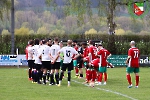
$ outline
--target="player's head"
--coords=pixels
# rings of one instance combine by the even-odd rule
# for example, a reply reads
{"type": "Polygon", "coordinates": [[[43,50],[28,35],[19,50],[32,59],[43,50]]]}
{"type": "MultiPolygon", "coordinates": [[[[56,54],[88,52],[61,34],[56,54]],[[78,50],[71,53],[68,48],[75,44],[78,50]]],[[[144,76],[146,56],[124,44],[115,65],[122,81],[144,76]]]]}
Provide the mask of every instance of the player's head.
{"type": "Polygon", "coordinates": [[[34,42],[35,45],[39,45],[39,39],[35,39],[34,42]]]}
{"type": "Polygon", "coordinates": [[[93,45],[95,43],[91,40],[90,39],[88,43],[90,44],[88,45],[93,45]]]}
{"type": "Polygon", "coordinates": [[[31,40],[28,42],[30,43],[28,44],[33,46],[34,45],[34,41],[32,40],[31,40]]]}
{"type": "Polygon", "coordinates": [[[135,46],[135,41],[131,41],[130,44],[130,46],[135,46]]]}
{"type": "Polygon", "coordinates": [[[48,45],[48,39],[44,40],[42,40],[42,42],[43,44],[48,45]]]}
{"type": "Polygon", "coordinates": [[[47,39],[48,45],[48,46],[52,46],[52,44],[53,44],[51,39],[47,39]]]}
{"type": "Polygon", "coordinates": [[[86,48],[87,46],[87,42],[83,42],[81,43],[82,47],[82,48],[86,48]]]}
{"type": "Polygon", "coordinates": [[[98,49],[104,48],[103,47],[102,43],[98,43],[98,45],[97,43],[98,49]]]}
{"type": "Polygon", "coordinates": [[[58,37],[54,38],[54,43],[58,43],[59,41],[58,37]]]}
{"type": "Polygon", "coordinates": [[[61,40],[59,43],[60,48],[64,47],[63,46],[63,42],[61,40]]]}
{"type": "Polygon", "coordinates": [[[72,44],[73,46],[77,45],[77,40],[73,40],[72,44]]]}
{"type": "Polygon", "coordinates": [[[71,46],[72,44],[72,40],[68,40],[67,43],[67,45],[71,46]]]}

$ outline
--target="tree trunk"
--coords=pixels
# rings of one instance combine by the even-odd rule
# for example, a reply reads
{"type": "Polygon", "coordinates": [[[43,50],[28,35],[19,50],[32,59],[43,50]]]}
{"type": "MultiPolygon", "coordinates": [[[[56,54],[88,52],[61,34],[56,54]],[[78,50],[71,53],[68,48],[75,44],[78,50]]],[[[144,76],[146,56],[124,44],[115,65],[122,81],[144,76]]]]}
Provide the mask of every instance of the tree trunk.
{"type": "Polygon", "coordinates": [[[11,0],[11,54],[14,54],[15,50],[15,46],[14,35],[15,21],[14,8],[14,0],[11,0]]]}

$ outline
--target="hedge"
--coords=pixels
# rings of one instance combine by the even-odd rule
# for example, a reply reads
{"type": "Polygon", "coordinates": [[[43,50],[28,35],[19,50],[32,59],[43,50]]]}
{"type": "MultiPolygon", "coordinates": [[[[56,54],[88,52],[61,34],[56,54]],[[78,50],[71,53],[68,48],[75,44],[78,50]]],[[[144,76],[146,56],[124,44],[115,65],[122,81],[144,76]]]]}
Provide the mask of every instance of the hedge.
{"type": "MultiPolygon", "coordinates": [[[[106,48],[113,54],[121,55],[122,54],[127,54],[128,49],[130,48],[129,43],[132,39],[133,40],[136,42],[136,46],[140,49],[141,55],[149,55],[150,53],[150,35],[117,35],[105,35],[99,34],[93,35],[75,34],[61,34],[57,35],[41,34],[38,34],[34,35],[16,35],[15,38],[15,48],[18,48],[20,54],[24,54],[24,50],[27,44],[28,40],[37,38],[42,39],[49,38],[53,39],[54,37],[58,37],[60,40],[65,41],[68,39],[70,39],[80,41],[86,41],[90,39],[95,41],[98,42],[102,41],[105,48],[106,48]]],[[[0,54],[10,54],[11,50],[11,36],[9,35],[0,35],[0,54]]]]}

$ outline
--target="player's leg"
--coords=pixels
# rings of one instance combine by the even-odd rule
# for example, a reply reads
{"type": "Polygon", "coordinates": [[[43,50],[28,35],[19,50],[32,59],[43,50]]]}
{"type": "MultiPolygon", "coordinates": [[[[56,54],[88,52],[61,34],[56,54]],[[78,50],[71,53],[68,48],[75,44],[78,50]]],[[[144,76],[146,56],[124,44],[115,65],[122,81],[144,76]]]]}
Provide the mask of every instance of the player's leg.
{"type": "Polygon", "coordinates": [[[59,72],[60,66],[60,62],[56,62],[55,71],[55,75],[56,85],[60,84],[59,83],[59,72]]]}
{"type": "Polygon", "coordinates": [[[104,67],[104,85],[106,85],[107,79],[107,67],[104,67]]]}
{"type": "Polygon", "coordinates": [[[73,60],[73,65],[75,69],[75,74],[76,74],[75,78],[79,76],[79,70],[77,66],[77,60],[73,60]]]}
{"type": "Polygon", "coordinates": [[[138,88],[139,82],[139,68],[135,68],[134,72],[135,74],[135,79],[136,83],[135,81],[136,85],[135,83],[135,88],[138,88]]]}
{"type": "Polygon", "coordinates": [[[130,88],[132,87],[132,82],[130,73],[132,73],[134,69],[131,67],[127,67],[126,70],[127,71],[126,76],[129,86],[127,87],[130,88]]]}
{"type": "Polygon", "coordinates": [[[80,75],[79,78],[83,78],[83,72],[82,68],[83,64],[83,60],[81,60],[80,62],[79,60],[78,67],[80,75]]]}
{"type": "Polygon", "coordinates": [[[69,63],[67,67],[68,69],[68,88],[70,86],[71,80],[71,70],[73,70],[73,66],[72,62],[70,63],[69,63]]]}
{"type": "MultiPolygon", "coordinates": [[[[102,83],[103,74],[106,72],[106,67],[104,67],[100,66],[98,69],[99,74],[98,85],[101,85],[102,83]]],[[[106,80],[104,81],[106,82],[106,80]]],[[[106,75],[106,74],[105,73],[105,75],[106,75]]],[[[106,79],[106,76],[105,77],[106,79]]],[[[105,84],[106,84],[107,83],[105,83],[105,84]]]]}
{"type": "Polygon", "coordinates": [[[63,80],[64,73],[66,70],[67,66],[68,65],[63,63],[61,70],[59,79],[59,83],[58,86],[61,86],[62,78],[63,80]]]}
{"type": "Polygon", "coordinates": [[[48,85],[54,85],[55,84],[54,79],[54,75],[55,67],[55,63],[53,64],[51,64],[51,68],[50,77],[50,84],[48,85]]]}
{"type": "Polygon", "coordinates": [[[28,73],[28,79],[31,80],[32,80],[32,64],[31,60],[28,60],[28,68],[29,66],[28,73]]]}
{"type": "Polygon", "coordinates": [[[40,79],[41,67],[43,67],[39,64],[36,64],[36,68],[37,72],[36,77],[38,85],[39,84],[41,84],[40,79]]]}
{"type": "Polygon", "coordinates": [[[46,85],[46,81],[47,71],[47,67],[46,69],[47,64],[46,61],[42,61],[43,73],[43,77],[42,75],[43,79],[43,84],[46,85]]]}

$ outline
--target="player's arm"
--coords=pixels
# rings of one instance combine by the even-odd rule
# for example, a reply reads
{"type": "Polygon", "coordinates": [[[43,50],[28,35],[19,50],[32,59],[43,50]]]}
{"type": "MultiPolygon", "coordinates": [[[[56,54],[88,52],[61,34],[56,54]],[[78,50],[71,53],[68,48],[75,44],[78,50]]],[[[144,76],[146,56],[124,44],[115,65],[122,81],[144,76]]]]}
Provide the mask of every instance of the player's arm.
{"type": "Polygon", "coordinates": [[[130,59],[131,59],[131,56],[132,52],[130,48],[128,51],[128,57],[126,61],[126,64],[128,64],[130,59]]]}
{"type": "Polygon", "coordinates": [[[126,64],[128,64],[130,59],[131,59],[131,55],[130,57],[129,55],[126,61],[126,64]]]}

